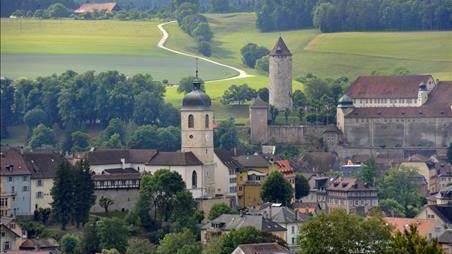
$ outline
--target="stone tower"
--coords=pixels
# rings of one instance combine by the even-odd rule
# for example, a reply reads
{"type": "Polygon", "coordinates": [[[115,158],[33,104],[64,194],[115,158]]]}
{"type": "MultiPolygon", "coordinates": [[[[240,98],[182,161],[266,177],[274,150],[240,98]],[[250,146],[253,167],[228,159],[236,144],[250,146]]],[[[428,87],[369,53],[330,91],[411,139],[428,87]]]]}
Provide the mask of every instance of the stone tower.
{"type": "Polygon", "coordinates": [[[183,99],[181,111],[181,152],[192,152],[203,164],[203,186],[206,190],[208,195],[213,195],[214,190],[214,171],[215,167],[214,162],[214,145],[213,138],[214,134],[213,129],[213,111],[211,107],[211,98],[201,90],[201,85],[197,73],[193,83],[193,91],[187,94],[183,99]]]}
{"type": "Polygon", "coordinates": [[[290,51],[281,37],[279,37],[278,41],[272,50],[269,55],[269,101],[270,105],[274,106],[279,110],[292,109],[292,55],[290,51]]]}
{"type": "Polygon", "coordinates": [[[250,110],[249,118],[250,122],[250,139],[252,144],[265,144],[267,141],[268,122],[269,112],[269,105],[258,96],[248,110],[250,110]]]}
{"type": "Polygon", "coordinates": [[[353,101],[349,96],[345,94],[339,99],[337,109],[337,128],[342,131],[345,135],[345,116],[352,112],[354,110],[353,101]]]}

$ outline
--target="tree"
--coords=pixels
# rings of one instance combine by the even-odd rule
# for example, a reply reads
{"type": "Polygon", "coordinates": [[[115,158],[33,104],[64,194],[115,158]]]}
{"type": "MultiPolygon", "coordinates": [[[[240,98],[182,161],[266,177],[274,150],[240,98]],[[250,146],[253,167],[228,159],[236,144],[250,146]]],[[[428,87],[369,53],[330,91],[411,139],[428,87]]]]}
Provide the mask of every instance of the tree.
{"type": "Polygon", "coordinates": [[[107,148],[118,149],[122,148],[123,146],[122,142],[121,141],[120,135],[118,133],[114,133],[107,141],[103,143],[103,146],[107,148]]]}
{"type": "Polygon", "coordinates": [[[227,104],[238,103],[239,105],[243,103],[244,102],[249,101],[255,98],[257,93],[254,89],[250,88],[247,84],[243,84],[239,86],[235,85],[232,85],[225,91],[221,101],[223,104],[227,104]]]}
{"type": "Polygon", "coordinates": [[[268,73],[269,71],[269,58],[268,56],[264,56],[256,60],[256,66],[255,66],[257,70],[263,73],[268,73]]]}
{"type": "Polygon", "coordinates": [[[0,111],[1,109],[0,116],[0,137],[3,138],[7,137],[8,135],[7,127],[11,125],[14,120],[13,108],[15,101],[14,95],[15,91],[12,80],[5,78],[0,78],[0,104],[1,102],[0,111]]]}
{"type": "Polygon", "coordinates": [[[135,107],[133,118],[135,123],[139,125],[148,124],[157,124],[159,117],[159,110],[160,106],[163,102],[162,98],[155,97],[153,93],[145,91],[135,96],[135,103],[134,107],[135,107]]]}
{"type": "Polygon", "coordinates": [[[295,178],[295,197],[296,199],[300,199],[308,195],[310,190],[310,187],[308,181],[303,175],[299,174],[297,174],[295,178]]]}
{"type": "Polygon", "coordinates": [[[71,134],[72,148],[72,152],[79,152],[88,150],[89,148],[90,143],[89,142],[90,138],[88,134],[85,133],[80,131],[76,131],[71,134]]]}
{"type": "Polygon", "coordinates": [[[73,234],[66,234],[61,238],[60,243],[60,247],[63,253],[66,254],[76,254],[80,253],[80,239],[76,236],[73,234]]]}
{"type": "Polygon", "coordinates": [[[419,212],[419,208],[423,205],[424,201],[422,197],[418,191],[418,187],[415,182],[408,180],[410,179],[414,179],[418,174],[415,169],[402,167],[398,168],[394,168],[388,171],[377,183],[378,195],[380,201],[388,199],[394,200],[404,208],[404,212],[405,216],[409,217],[413,217],[419,212]]]}
{"type": "Polygon", "coordinates": [[[107,197],[102,196],[99,200],[98,203],[100,204],[98,205],[105,209],[105,213],[108,213],[108,208],[115,203],[114,202],[112,199],[111,199],[107,197]]]}
{"type": "Polygon", "coordinates": [[[364,163],[363,167],[360,173],[360,177],[364,182],[373,186],[375,181],[377,168],[376,162],[374,158],[372,158],[370,159],[364,163]]]}
{"type": "Polygon", "coordinates": [[[294,107],[297,108],[302,108],[306,107],[307,103],[307,99],[305,94],[300,90],[296,90],[293,94],[292,96],[293,102],[294,107]]]}
{"type": "Polygon", "coordinates": [[[365,218],[352,214],[347,214],[345,210],[338,209],[328,213],[323,213],[304,224],[300,229],[299,244],[301,249],[300,254],[317,253],[335,254],[360,253],[388,253],[391,237],[391,227],[379,216],[365,218]]]}
{"type": "Polygon", "coordinates": [[[286,243],[284,241],[269,233],[263,232],[258,230],[253,227],[244,227],[237,230],[233,229],[228,234],[224,234],[220,237],[209,242],[204,251],[203,254],[228,254],[232,253],[237,246],[241,244],[258,243],[262,243],[277,242],[282,245],[286,247],[286,243]]]}
{"type": "Polygon", "coordinates": [[[154,148],[154,149],[158,146],[157,133],[157,128],[154,126],[148,125],[144,125],[139,127],[131,134],[129,144],[128,144],[130,148],[141,149],[145,149],[154,148]]]}
{"type": "Polygon", "coordinates": [[[168,234],[161,240],[157,249],[157,254],[197,254],[201,253],[202,249],[200,243],[196,241],[196,237],[189,229],[185,229],[179,233],[172,233],[168,234]]]}
{"type": "Polygon", "coordinates": [[[56,171],[56,175],[54,180],[54,184],[51,190],[51,194],[53,199],[52,205],[51,203],[53,216],[61,225],[61,229],[65,230],[67,225],[71,218],[71,216],[74,212],[74,187],[73,173],[72,166],[67,161],[63,161],[58,167],[56,171]]]}
{"type": "Polygon", "coordinates": [[[122,142],[124,141],[126,133],[124,125],[124,123],[121,119],[117,118],[112,118],[109,122],[107,127],[104,130],[102,134],[103,138],[103,140],[109,140],[114,134],[118,134],[120,137],[122,142]]]}
{"type": "Polygon", "coordinates": [[[120,252],[120,253],[124,253],[126,251],[128,244],[128,238],[129,234],[127,226],[121,219],[117,218],[102,218],[98,223],[97,233],[99,240],[99,245],[101,249],[110,249],[114,248],[120,252]]]}
{"type": "MultiPolygon", "coordinates": [[[[178,84],[178,88],[177,89],[178,93],[186,93],[184,94],[191,92],[193,89],[193,82],[195,78],[196,77],[190,76],[181,79],[178,84]]],[[[201,84],[201,90],[205,91],[204,85],[204,81],[203,80],[198,78],[198,79],[201,84]]]]}
{"type": "Polygon", "coordinates": [[[82,243],[81,247],[82,253],[91,254],[97,253],[100,251],[100,247],[99,238],[97,232],[97,226],[98,218],[94,218],[90,220],[84,225],[83,232],[82,243]]]}
{"type": "Polygon", "coordinates": [[[409,229],[405,228],[403,233],[399,232],[396,233],[392,241],[391,247],[395,250],[400,254],[439,254],[443,253],[443,250],[438,243],[437,238],[430,241],[425,237],[420,235],[416,225],[414,224],[409,225],[409,229]]]}
{"type": "Polygon", "coordinates": [[[452,143],[450,143],[448,147],[447,154],[447,158],[448,162],[452,164],[452,143]]]}
{"type": "Polygon", "coordinates": [[[268,103],[269,99],[269,92],[268,88],[260,88],[257,92],[258,96],[260,96],[260,98],[264,101],[268,103]]]}
{"type": "Polygon", "coordinates": [[[31,138],[30,138],[29,142],[29,146],[33,149],[39,148],[45,145],[47,145],[51,146],[55,144],[53,129],[49,128],[42,124],[40,124],[35,128],[33,129],[31,138]]]}
{"type": "Polygon", "coordinates": [[[242,61],[244,64],[251,68],[255,68],[256,62],[256,61],[264,56],[268,55],[270,51],[266,48],[265,47],[261,47],[254,43],[249,43],[246,45],[241,49],[242,61]]]}
{"type": "Polygon", "coordinates": [[[219,203],[221,204],[217,204],[213,205],[209,213],[208,219],[211,220],[213,220],[223,214],[231,214],[235,213],[231,207],[223,203],[219,203]]]}
{"type": "Polygon", "coordinates": [[[292,187],[289,182],[285,180],[283,175],[277,171],[272,171],[267,177],[262,185],[261,197],[264,202],[282,203],[283,205],[288,206],[290,203],[293,196],[293,192],[292,187]]]}
{"type": "Polygon", "coordinates": [[[228,119],[230,120],[223,121],[219,124],[214,133],[214,137],[215,147],[216,147],[227,150],[231,150],[236,147],[238,146],[239,142],[237,130],[235,126],[235,122],[233,118],[228,119]]]}
{"type": "Polygon", "coordinates": [[[46,112],[39,108],[35,108],[27,112],[24,116],[24,121],[27,126],[30,130],[32,130],[37,126],[40,124],[48,125],[48,118],[46,112]]]}
{"type": "Polygon", "coordinates": [[[147,239],[145,239],[133,238],[129,240],[127,249],[126,253],[129,254],[152,254],[156,253],[156,246],[151,244],[147,239]]]}
{"type": "Polygon", "coordinates": [[[211,43],[205,40],[202,40],[198,42],[198,51],[205,56],[209,57],[212,54],[211,43]]]}
{"type": "Polygon", "coordinates": [[[47,11],[50,17],[57,18],[68,17],[71,13],[71,11],[64,6],[64,5],[60,3],[56,3],[48,7],[47,11]]]}
{"type": "Polygon", "coordinates": [[[83,225],[88,221],[89,217],[89,213],[91,208],[95,203],[96,197],[94,194],[94,184],[91,177],[90,167],[87,160],[82,160],[76,163],[74,173],[74,218],[78,229],[81,223],[83,225]]]}
{"type": "Polygon", "coordinates": [[[213,36],[213,34],[210,29],[209,25],[207,22],[203,22],[199,24],[198,24],[194,30],[193,29],[192,35],[200,42],[204,41],[205,42],[209,43],[213,36]]]}

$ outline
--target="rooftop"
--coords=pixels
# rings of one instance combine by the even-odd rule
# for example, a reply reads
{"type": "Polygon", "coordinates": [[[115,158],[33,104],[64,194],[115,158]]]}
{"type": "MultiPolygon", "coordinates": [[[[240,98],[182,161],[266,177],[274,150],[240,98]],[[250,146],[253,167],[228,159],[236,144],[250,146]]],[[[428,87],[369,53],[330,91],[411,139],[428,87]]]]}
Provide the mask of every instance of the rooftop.
{"type": "Polygon", "coordinates": [[[277,243],[253,243],[251,244],[241,244],[236,248],[241,250],[243,254],[290,254],[289,250],[285,248],[277,243]]]}
{"type": "Polygon", "coordinates": [[[290,51],[282,38],[283,37],[279,37],[277,42],[272,50],[271,50],[269,55],[272,56],[292,56],[291,52],[290,51]]]}
{"type": "Polygon", "coordinates": [[[199,166],[204,164],[191,152],[158,152],[152,159],[148,164],[150,165],[161,166],[167,166],[165,165],[174,166],[199,166]]]}
{"type": "Polygon", "coordinates": [[[234,160],[238,162],[241,166],[243,168],[248,168],[246,169],[253,168],[268,168],[269,166],[269,164],[267,160],[265,160],[262,156],[256,155],[240,155],[242,156],[233,157],[234,160]]]}
{"type": "Polygon", "coordinates": [[[9,148],[9,149],[1,153],[0,166],[0,176],[9,176],[30,175],[31,173],[28,166],[20,150],[15,148],[9,148]]]}
{"type": "Polygon", "coordinates": [[[251,215],[245,214],[247,215],[231,214],[222,214],[222,215],[210,222],[206,224],[201,228],[206,229],[219,229],[223,230],[228,231],[241,228],[250,226],[255,228],[258,230],[266,232],[273,232],[286,231],[286,229],[274,222],[268,219],[261,215],[251,215]]]}
{"type": "Polygon", "coordinates": [[[104,11],[111,12],[117,7],[117,3],[113,2],[109,2],[111,3],[85,3],[81,5],[78,9],[73,12],[78,13],[84,13],[98,11],[104,11]]]}
{"type": "Polygon", "coordinates": [[[417,225],[418,230],[420,235],[427,237],[429,233],[433,231],[437,225],[437,222],[433,219],[417,219],[409,218],[389,217],[385,217],[384,220],[389,224],[393,226],[395,230],[403,233],[405,229],[409,229],[409,225],[413,225],[411,224],[417,225]]]}
{"type": "Polygon", "coordinates": [[[87,161],[88,160],[90,165],[97,165],[118,164],[122,164],[121,159],[125,159],[125,163],[131,163],[144,164],[150,161],[155,155],[158,151],[151,149],[103,149],[99,150],[91,151],[86,154],[87,161]]]}
{"type": "Polygon", "coordinates": [[[419,85],[422,83],[427,83],[429,79],[433,79],[431,75],[406,75],[404,76],[360,76],[353,82],[345,94],[349,96],[353,99],[360,98],[418,98],[419,85]]]}
{"type": "Polygon", "coordinates": [[[64,157],[58,153],[52,152],[25,152],[23,156],[28,165],[33,179],[45,178],[49,179],[50,178],[54,178],[56,175],[56,170],[59,165],[64,161],[64,157]]]}
{"type": "Polygon", "coordinates": [[[350,113],[345,116],[348,118],[379,118],[383,117],[390,118],[397,118],[436,117],[445,117],[449,118],[452,117],[452,81],[444,81],[438,83],[436,87],[432,90],[426,103],[419,107],[378,107],[356,108],[350,113]]]}

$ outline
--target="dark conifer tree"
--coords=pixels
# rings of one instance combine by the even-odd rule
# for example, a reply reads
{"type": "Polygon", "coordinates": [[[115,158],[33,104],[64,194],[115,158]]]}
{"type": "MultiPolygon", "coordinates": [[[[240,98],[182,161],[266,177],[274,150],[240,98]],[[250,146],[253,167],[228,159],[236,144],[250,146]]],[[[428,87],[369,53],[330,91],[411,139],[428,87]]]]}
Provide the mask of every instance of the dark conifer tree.
{"type": "Polygon", "coordinates": [[[92,206],[95,202],[96,198],[94,194],[94,184],[91,178],[90,168],[87,160],[82,160],[76,164],[75,168],[74,187],[74,193],[76,194],[74,197],[74,218],[78,229],[81,223],[83,225],[88,221],[89,217],[89,212],[92,206]]]}
{"type": "Polygon", "coordinates": [[[51,194],[53,199],[52,208],[52,213],[54,217],[61,225],[61,229],[64,230],[66,229],[66,225],[70,222],[72,213],[74,212],[74,176],[72,166],[66,161],[58,166],[55,179],[54,184],[51,190],[51,194]]]}

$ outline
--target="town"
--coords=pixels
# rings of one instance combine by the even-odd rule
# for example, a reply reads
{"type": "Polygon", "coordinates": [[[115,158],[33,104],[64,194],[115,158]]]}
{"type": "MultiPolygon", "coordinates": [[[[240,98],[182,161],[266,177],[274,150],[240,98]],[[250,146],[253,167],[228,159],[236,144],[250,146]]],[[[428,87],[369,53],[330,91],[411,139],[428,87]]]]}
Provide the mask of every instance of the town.
{"type": "MultiPolygon", "coordinates": [[[[435,0],[430,8],[438,8],[430,26],[411,21],[390,36],[405,36],[405,30],[425,30],[447,36],[442,45],[446,59],[434,60],[439,65],[430,67],[409,65],[415,72],[403,67],[372,71],[357,67],[358,71],[336,66],[335,59],[319,62],[327,50],[319,52],[306,48],[325,46],[322,37],[344,31],[393,30],[390,24],[374,19],[380,27],[353,27],[351,23],[341,22],[341,1],[299,1],[297,14],[285,9],[291,1],[171,1],[154,1],[140,9],[137,1],[105,3],[43,0],[48,6],[10,5],[2,3],[1,131],[0,176],[0,252],[13,254],[50,253],[154,254],[361,253],[452,253],[452,76],[451,19],[452,7],[435,0]],[[153,23],[158,34],[151,58],[158,62],[148,72],[132,65],[127,70],[80,69],[76,66],[106,65],[110,69],[114,61],[136,62],[146,54],[132,34],[120,40],[129,47],[135,44],[138,56],[122,48],[124,55],[109,55],[108,47],[96,48],[96,43],[113,46],[111,40],[95,43],[111,29],[120,33],[153,23]],[[26,33],[76,24],[82,25],[92,21],[94,34],[84,34],[93,49],[81,49],[74,40],[50,30],[48,38],[60,41],[48,49],[25,39],[26,33]],[[240,40],[248,42],[237,52],[219,45],[240,26],[232,20],[253,11],[253,28],[259,36],[240,40]],[[271,7],[284,12],[288,20],[308,14],[313,18],[289,22],[268,14],[271,7]],[[311,33],[315,26],[318,30],[300,54],[300,31],[311,33]],[[300,57],[319,54],[300,65],[300,57]],[[327,69],[323,71],[300,72],[300,68],[327,69]],[[156,78],[153,71],[166,73],[166,78],[156,78]],[[328,13],[334,10],[338,20],[334,23],[328,13]],[[260,40],[259,35],[272,46],[268,50],[260,40]],[[228,54],[237,54],[238,63],[228,54]],[[232,51],[221,57],[221,51],[232,51]],[[23,68],[12,67],[23,62],[23,68]],[[278,25],[270,26],[272,18],[278,25]],[[81,50],[77,60],[75,50],[81,50]]],[[[385,6],[384,1],[377,1],[379,8],[397,10],[397,6],[385,6]]],[[[404,63],[413,56],[402,56],[400,61],[404,63]]],[[[363,57],[351,52],[350,57],[363,57]]]]}

